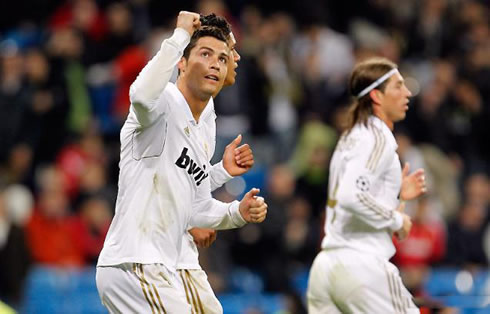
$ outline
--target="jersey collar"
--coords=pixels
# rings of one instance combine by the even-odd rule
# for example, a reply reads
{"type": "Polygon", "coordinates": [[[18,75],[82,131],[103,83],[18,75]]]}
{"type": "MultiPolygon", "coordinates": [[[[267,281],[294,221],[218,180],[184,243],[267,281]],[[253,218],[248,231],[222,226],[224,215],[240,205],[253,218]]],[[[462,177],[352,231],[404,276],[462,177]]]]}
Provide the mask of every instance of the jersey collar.
{"type": "Polygon", "coordinates": [[[392,131],[391,132],[390,128],[386,125],[387,124],[378,117],[373,115],[369,118],[369,123],[381,130],[382,130],[383,133],[387,138],[391,146],[395,148],[395,151],[398,147],[398,145],[392,131]]]}
{"type": "MultiPolygon", "coordinates": [[[[169,93],[174,100],[177,104],[184,112],[186,116],[188,121],[196,125],[197,125],[191,110],[185,98],[181,92],[174,83],[169,82],[167,86],[169,93]]],[[[214,102],[212,96],[201,114],[200,121],[202,121],[207,118],[207,116],[214,112],[214,102]]]]}

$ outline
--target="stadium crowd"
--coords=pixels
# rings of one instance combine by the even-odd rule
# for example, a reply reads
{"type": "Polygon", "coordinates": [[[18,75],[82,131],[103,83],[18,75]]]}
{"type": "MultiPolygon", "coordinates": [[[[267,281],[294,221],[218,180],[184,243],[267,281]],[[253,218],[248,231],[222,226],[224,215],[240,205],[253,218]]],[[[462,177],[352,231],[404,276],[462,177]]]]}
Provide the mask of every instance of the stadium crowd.
{"type": "Polygon", "coordinates": [[[260,186],[269,206],[268,216],[264,224],[247,226],[240,230],[220,232],[212,247],[201,252],[201,261],[217,293],[230,289],[229,275],[242,267],[259,275],[266,291],[294,294],[293,283],[295,274],[308,269],[319,248],[323,233],[330,156],[341,133],[349,103],[347,81],[355,62],[371,56],[385,56],[399,65],[413,96],[406,120],[394,129],[402,162],[409,162],[412,170],[425,168],[429,192],[424,198],[406,206],[414,224],[409,239],[395,244],[399,250],[394,258],[406,285],[415,296],[424,297],[423,282],[431,268],[447,265],[474,270],[488,267],[490,256],[490,144],[490,8],[488,0],[449,0],[239,1],[207,0],[178,2],[137,0],[68,0],[33,1],[23,0],[0,10],[0,231],[0,300],[17,307],[22,300],[23,280],[33,264],[76,267],[95,264],[113,214],[116,194],[119,156],[119,131],[128,113],[130,84],[175,25],[173,18],[180,9],[225,16],[232,25],[241,57],[236,84],[222,91],[215,101],[217,116],[217,162],[227,143],[241,133],[254,151],[255,167],[243,180],[235,179],[215,193],[218,198],[231,201],[243,192],[248,182],[260,186]]]}

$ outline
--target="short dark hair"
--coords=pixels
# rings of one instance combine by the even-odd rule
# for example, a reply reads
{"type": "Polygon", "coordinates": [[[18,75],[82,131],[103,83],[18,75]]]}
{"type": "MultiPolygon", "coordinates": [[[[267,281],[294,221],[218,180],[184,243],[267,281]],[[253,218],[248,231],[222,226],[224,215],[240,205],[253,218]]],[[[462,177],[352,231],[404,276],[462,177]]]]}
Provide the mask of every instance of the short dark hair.
{"type": "Polygon", "coordinates": [[[224,34],[228,36],[229,33],[230,35],[231,30],[231,26],[225,18],[217,15],[213,13],[212,13],[208,15],[202,15],[201,13],[200,18],[201,26],[213,26],[218,28],[222,30],[224,34]]]}
{"type": "MultiPolygon", "coordinates": [[[[371,58],[356,65],[351,75],[349,82],[349,92],[355,98],[350,108],[348,118],[348,125],[347,130],[351,130],[355,124],[360,123],[366,124],[369,116],[373,114],[373,103],[371,98],[368,93],[362,97],[358,98],[359,93],[389,71],[397,67],[396,64],[385,58],[371,58]]],[[[375,88],[384,92],[388,79],[375,88]]]]}
{"type": "Polygon", "coordinates": [[[213,37],[226,43],[227,43],[227,38],[228,34],[223,33],[223,32],[220,28],[213,26],[202,26],[197,30],[195,31],[191,37],[190,42],[185,49],[183,55],[184,58],[188,59],[190,52],[196,45],[198,40],[203,37],[213,37]]]}

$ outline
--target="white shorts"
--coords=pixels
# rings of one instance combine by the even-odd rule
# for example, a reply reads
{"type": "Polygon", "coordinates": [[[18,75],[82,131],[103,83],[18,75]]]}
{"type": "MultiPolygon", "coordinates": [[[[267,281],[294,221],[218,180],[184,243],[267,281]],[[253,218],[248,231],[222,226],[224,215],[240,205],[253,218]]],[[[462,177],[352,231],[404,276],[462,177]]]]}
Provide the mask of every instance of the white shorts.
{"type": "Polygon", "coordinates": [[[164,313],[168,314],[173,313],[191,313],[191,309],[186,299],[183,286],[176,273],[169,270],[162,264],[148,264],[126,263],[117,266],[97,267],[96,278],[96,283],[100,298],[104,306],[108,309],[110,313],[164,313]]]}
{"type": "Polygon", "coordinates": [[[312,314],[321,313],[388,313],[402,314],[421,313],[412,301],[412,296],[404,286],[399,275],[398,269],[390,262],[374,256],[350,250],[337,249],[320,252],[315,259],[310,272],[307,293],[308,313],[312,314]]]}
{"type": "Polygon", "coordinates": [[[188,303],[192,306],[192,313],[201,314],[223,314],[223,309],[220,303],[216,297],[208,281],[205,271],[198,269],[179,269],[178,272],[184,286],[185,291],[188,303]]]}

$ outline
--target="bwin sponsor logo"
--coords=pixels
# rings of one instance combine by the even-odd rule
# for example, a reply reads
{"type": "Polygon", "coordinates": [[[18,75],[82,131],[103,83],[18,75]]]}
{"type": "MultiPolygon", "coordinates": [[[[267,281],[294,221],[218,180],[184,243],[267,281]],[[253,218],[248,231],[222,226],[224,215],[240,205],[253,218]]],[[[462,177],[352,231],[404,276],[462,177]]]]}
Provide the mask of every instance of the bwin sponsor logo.
{"type": "Polygon", "coordinates": [[[184,147],[183,151],[182,151],[180,156],[175,163],[177,166],[183,169],[187,169],[187,173],[192,176],[193,176],[197,186],[199,186],[204,179],[208,177],[209,174],[204,172],[206,168],[204,164],[202,170],[198,165],[191,157],[187,155],[188,148],[184,147]]]}

